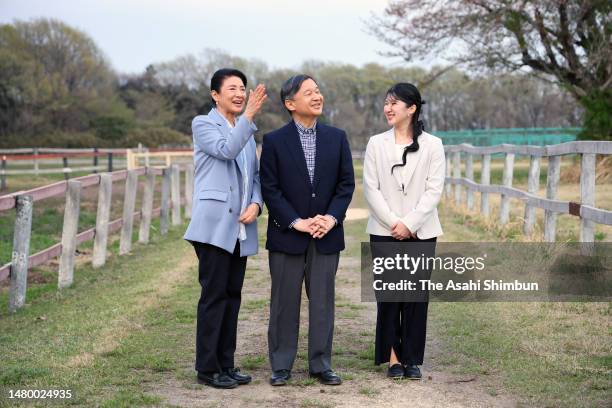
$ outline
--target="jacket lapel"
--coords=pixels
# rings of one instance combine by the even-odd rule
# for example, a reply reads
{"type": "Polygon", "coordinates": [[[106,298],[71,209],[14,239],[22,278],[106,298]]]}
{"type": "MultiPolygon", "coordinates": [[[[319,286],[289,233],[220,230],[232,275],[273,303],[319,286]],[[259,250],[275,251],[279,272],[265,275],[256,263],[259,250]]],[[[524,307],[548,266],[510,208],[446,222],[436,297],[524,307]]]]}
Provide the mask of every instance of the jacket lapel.
{"type": "Polygon", "coordinates": [[[305,180],[310,187],[310,179],[308,173],[304,152],[299,138],[299,134],[295,125],[292,121],[286,125],[287,134],[285,138],[284,138],[290,152],[293,157],[294,161],[298,168],[302,173],[305,178],[305,180]]]}
{"type": "MultiPolygon", "coordinates": [[[[415,152],[409,152],[406,157],[405,171],[401,167],[397,167],[393,172],[393,175],[398,185],[398,188],[403,190],[406,195],[406,190],[405,188],[410,182],[417,166],[423,154],[423,150],[427,147],[420,144],[419,150],[415,152]]],[[[396,149],[394,133],[393,129],[391,129],[385,138],[385,150],[392,167],[395,164],[401,164],[401,160],[398,160],[396,154],[396,149]]]]}
{"type": "MultiPolygon", "coordinates": [[[[229,138],[231,134],[231,129],[226,118],[225,118],[214,108],[212,108],[208,116],[212,118],[216,123],[219,127],[224,136],[229,138]]],[[[242,158],[242,151],[234,160],[241,174],[244,175],[244,164],[242,158]]],[[[248,147],[249,143],[247,143],[243,149],[248,147]]],[[[237,116],[236,121],[239,120],[237,116]]]]}
{"type": "Polygon", "coordinates": [[[220,128],[225,135],[228,136],[230,131],[227,121],[215,108],[212,108],[209,113],[208,115],[220,128]]]}
{"type": "MultiPolygon", "coordinates": [[[[396,157],[396,151],[394,133],[392,128],[391,130],[387,131],[383,139],[384,141],[384,150],[387,157],[388,169],[384,170],[391,172],[391,167],[394,165],[399,163],[396,157]]],[[[401,171],[396,168],[392,174],[396,182],[398,189],[401,190],[402,188],[401,171]]]]}
{"type": "Polygon", "coordinates": [[[313,190],[315,190],[321,178],[321,174],[323,170],[322,165],[325,161],[323,157],[325,153],[324,144],[325,130],[317,122],[316,129],[316,142],[315,165],[313,181],[313,190]]]}
{"type": "Polygon", "coordinates": [[[419,150],[415,152],[411,152],[407,154],[406,164],[406,168],[405,173],[400,171],[398,172],[403,181],[403,183],[406,187],[410,182],[415,170],[420,160],[423,155],[424,146],[419,146],[419,150]],[[406,175],[402,177],[403,173],[406,175]]]}

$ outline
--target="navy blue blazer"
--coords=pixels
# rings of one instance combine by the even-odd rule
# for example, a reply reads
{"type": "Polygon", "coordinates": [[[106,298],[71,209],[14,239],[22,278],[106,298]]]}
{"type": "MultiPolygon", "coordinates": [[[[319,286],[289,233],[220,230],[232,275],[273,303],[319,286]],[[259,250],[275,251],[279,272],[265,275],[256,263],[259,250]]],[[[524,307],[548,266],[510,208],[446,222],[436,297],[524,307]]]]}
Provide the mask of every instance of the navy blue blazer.
{"type": "Polygon", "coordinates": [[[337,253],[345,248],[343,222],[354,191],[355,185],[352,157],[346,134],[343,130],[322,124],[317,123],[315,170],[312,185],[310,181],[303,150],[295,123],[292,121],[282,127],[264,135],[260,163],[260,180],[263,199],[269,211],[268,221],[266,249],[291,254],[305,254],[312,236],[288,227],[297,218],[308,218],[319,214],[323,215],[330,214],[338,220],[338,224],[323,237],[314,241],[318,251],[325,254],[337,253]]]}

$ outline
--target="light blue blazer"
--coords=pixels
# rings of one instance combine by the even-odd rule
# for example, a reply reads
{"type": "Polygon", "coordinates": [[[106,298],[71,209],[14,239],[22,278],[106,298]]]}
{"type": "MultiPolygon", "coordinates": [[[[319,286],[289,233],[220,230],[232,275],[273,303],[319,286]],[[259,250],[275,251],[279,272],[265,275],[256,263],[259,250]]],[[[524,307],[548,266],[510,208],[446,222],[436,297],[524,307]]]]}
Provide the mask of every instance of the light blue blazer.
{"type": "MultiPolygon", "coordinates": [[[[214,107],[207,115],[195,116],[192,123],[195,170],[192,215],[184,239],[213,245],[233,253],[239,233],[239,224],[238,219],[240,215],[243,185],[244,164],[241,158],[240,151],[245,150],[248,179],[247,204],[256,203],[263,208],[259,175],[259,168],[256,153],[256,144],[252,136],[257,130],[256,126],[243,116],[239,117],[234,128],[230,128],[226,120],[214,107]]],[[[240,256],[256,255],[258,249],[257,220],[246,226],[246,240],[240,242],[240,256]]]]}

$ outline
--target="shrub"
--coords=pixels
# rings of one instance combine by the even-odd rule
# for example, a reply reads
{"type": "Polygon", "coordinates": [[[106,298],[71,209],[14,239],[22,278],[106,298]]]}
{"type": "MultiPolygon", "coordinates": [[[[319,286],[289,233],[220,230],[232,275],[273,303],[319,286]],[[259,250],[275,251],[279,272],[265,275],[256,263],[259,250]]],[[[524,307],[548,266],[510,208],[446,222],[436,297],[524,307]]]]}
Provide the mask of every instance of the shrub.
{"type": "Polygon", "coordinates": [[[130,131],[123,141],[123,146],[130,147],[137,146],[140,142],[143,146],[150,147],[156,147],[161,145],[176,146],[182,146],[189,145],[192,141],[191,137],[169,128],[165,127],[149,127],[147,128],[138,128],[130,131]]]}

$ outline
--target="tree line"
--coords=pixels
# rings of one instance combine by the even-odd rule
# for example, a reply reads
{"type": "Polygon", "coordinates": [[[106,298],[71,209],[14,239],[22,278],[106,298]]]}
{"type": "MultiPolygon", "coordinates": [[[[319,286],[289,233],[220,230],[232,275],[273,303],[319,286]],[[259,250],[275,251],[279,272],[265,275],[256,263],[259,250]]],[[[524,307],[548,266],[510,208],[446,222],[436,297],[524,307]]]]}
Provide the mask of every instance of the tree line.
{"type": "Polygon", "coordinates": [[[370,33],[392,49],[386,55],[400,57],[408,63],[433,56],[446,62],[441,72],[452,67],[462,67],[474,72],[507,73],[521,71],[555,84],[569,93],[583,109],[582,119],[583,127],[581,138],[607,140],[612,138],[612,3],[608,0],[523,0],[519,1],[494,0],[390,0],[381,15],[373,14],[367,24],[370,33]]]}
{"type": "Polygon", "coordinates": [[[263,61],[232,56],[221,50],[208,49],[197,55],[184,55],[173,60],[150,64],[143,73],[128,75],[116,72],[103,52],[87,34],[55,19],[29,20],[0,25],[0,147],[50,146],[87,147],[134,146],[139,143],[149,146],[190,144],[192,117],[208,112],[211,107],[209,80],[216,69],[229,66],[241,69],[248,77],[250,87],[262,81],[268,88],[269,100],[258,118],[259,140],[265,132],[282,125],[289,119],[279,100],[280,85],[291,75],[302,72],[312,75],[318,82],[325,98],[324,121],[345,129],[354,148],[364,148],[368,137],[388,128],[381,111],[386,91],[394,82],[407,81],[419,86],[426,102],[423,113],[427,131],[491,128],[581,126],[584,109],[569,92],[551,83],[522,72],[478,73],[454,67],[407,67],[385,64],[385,59],[358,67],[349,64],[309,61],[294,69],[272,69],[263,61]]]}

